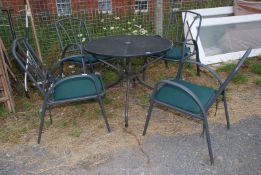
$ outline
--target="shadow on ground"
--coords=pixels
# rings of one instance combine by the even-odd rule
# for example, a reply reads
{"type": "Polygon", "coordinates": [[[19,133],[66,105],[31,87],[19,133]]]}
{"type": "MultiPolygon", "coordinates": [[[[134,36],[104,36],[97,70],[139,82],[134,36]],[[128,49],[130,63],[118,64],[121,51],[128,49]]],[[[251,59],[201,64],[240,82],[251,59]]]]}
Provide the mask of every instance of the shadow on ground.
{"type": "MultiPolygon", "coordinates": [[[[212,167],[209,162],[208,152],[206,142],[204,138],[200,138],[198,134],[178,136],[171,136],[153,135],[143,137],[142,147],[127,147],[117,151],[106,157],[99,158],[100,162],[90,162],[87,160],[80,160],[75,164],[70,164],[64,159],[63,155],[56,154],[38,145],[28,146],[24,146],[13,152],[0,151],[0,175],[33,174],[77,174],[124,175],[157,175],[184,174],[188,175],[201,174],[252,175],[261,174],[261,117],[254,116],[232,125],[230,130],[227,130],[224,125],[216,124],[211,132],[212,145],[215,159],[215,163],[212,167]]],[[[148,132],[151,132],[149,127],[148,132]]],[[[64,154],[70,154],[65,152],[64,154]]]]}

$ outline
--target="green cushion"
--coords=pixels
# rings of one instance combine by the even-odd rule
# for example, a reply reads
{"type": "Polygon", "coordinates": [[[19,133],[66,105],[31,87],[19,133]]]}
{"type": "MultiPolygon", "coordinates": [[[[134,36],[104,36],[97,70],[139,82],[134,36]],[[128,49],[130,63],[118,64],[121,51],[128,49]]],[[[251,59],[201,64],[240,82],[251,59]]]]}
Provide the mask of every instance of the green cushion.
{"type": "MultiPolygon", "coordinates": [[[[164,58],[176,60],[180,60],[182,56],[180,55],[182,55],[181,51],[182,53],[182,48],[176,47],[171,48],[169,51],[168,51],[164,57],[164,58]]],[[[187,56],[190,51],[190,48],[188,47],[185,48],[185,54],[183,55],[187,56]]]]}
{"type": "MultiPolygon", "coordinates": [[[[166,85],[164,85],[158,89],[155,95],[155,99],[161,102],[165,103],[169,105],[174,106],[193,113],[198,114],[201,112],[200,109],[196,103],[191,97],[191,96],[179,88],[165,84],[166,85]]],[[[186,87],[194,93],[199,99],[202,104],[205,108],[206,110],[206,106],[211,97],[215,94],[215,90],[211,88],[198,85],[187,82],[187,81],[175,79],[176,80],[172,80],[172,81],[180,84],[186,87]]]]}
{"type": "MultiPolygon", "coordinates": [[[[82,63],[82,55],[74,55],[69,57],[67,57],[69,58],[65,60],[67,61],[79,63],[82,63]]],[[[88,54],[85,58],[85,60],[84,58],[86,64],[88,64],[91,60],[91,63],[95,63],[99,61],[91,55],[88,54]]],[[[97,58],[105,60],[111,59],[111,57],[109,57],[97,56],[97,58]]]]}
{"type": "MultiPolygon", "coordinates": [[[[89,79],[88,79],[85,77],[77,77],[75,78],[66,80],[60,84],[55,87],[53,93],[53,99],[54,101],[72,99],[82,97],[86,97],[94,95],[97,95],[94,83],[89,79]]],[[[94,79],[98,90],[99,92],[100,93],[104,91],[102,84],[102,81],[99,76],[92,74],[91,75],[94,79]]]]}

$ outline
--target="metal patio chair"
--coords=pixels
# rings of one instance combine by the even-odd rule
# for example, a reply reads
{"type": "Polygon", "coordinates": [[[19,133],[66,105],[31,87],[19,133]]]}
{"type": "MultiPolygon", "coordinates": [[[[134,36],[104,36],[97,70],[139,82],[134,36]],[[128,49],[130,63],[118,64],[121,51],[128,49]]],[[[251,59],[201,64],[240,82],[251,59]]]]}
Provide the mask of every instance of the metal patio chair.
{"type": "Polygon", "coordinates": [[[162,105],[176,110],[189,116],[203,121],[203,131],[202,135],[206,134],[206,136],[211,164],[214,162],[209,132],[208,125],[207,113],[210,108],[215,102],[219,96],[222,96],[223,98],[226,120],[228,130],[230,126],[229,116],[226,97],[225,94],[225,90],[227,86],[233,77],[250,54],[251,50],[252,49],[248,49],[233,70],[226,79],[223,83],[218,74],[212,69],[207,66],[195,61],[186,60],[188,63],[197,65],[207,70],[212,76],[216,78],[220,85],[216,90],[212,88],[203,86],[186,81],[178,78],[159,81],[155,86],[150,98],[150,104],[144,128],[143,135],[145,135],[151,117],[152,111],[154,104],[162,105]]]}
{"type": "Polygon", "coordinates": [[[76,75],[63,78],[55,77],[53,73],[44,66],[40,59],[36,56],[35,52],[31,46],[25,38],[22,38],[14,40],[12,50],[14,56],[20,67],[25,71],[32,82],[40,91],[43,96],[44,96],[44,100],[40,112],[40,122],[38,140],[39,144],[41,140],[41,136],[44,124],[45,113],[48,108],[50,115],[50,120],[52,124],[51,112],[51,108],[55,105],[71,102],[81,101],[85,100],[96,99],[100,106],[102,113],[108,132],[110,132],[110,127],[107,120],[107,116],[103,105],[101,97],[105,95],[105,91],[100,75],[96,73],[88,74],[76,75]]]}
{"type": "Polygon", "coordinates": [[[84,21],[80,19],[76,18],[69,17],[67,18],[61,19],[56,21],[55,23],[56,31],[58,38],[61,50],[61,57],[60,61],[61,75],[63,72],[63,68],[64,62],[69,62],[75,64],[81,64],[83,68],[83,72],[86,73],[86,65],[90,66],[92,71],[94,72],[93,64],[94,65],[100,63],[104,63],[104,64],[109,66],[110,67],[115,71],[118,76],[118,79],[114,82],[107,86],[109,87],[119,82],[120,76],[120,70],[115,66],[108,62],[108,61],[113,59],[112,57],[96,56],[89,54],[85,51],[84,46],[87,42],[91,40],[91,35],[84,21]]]}
{"type": "MultiPolygon", "coordinates": [[[[177,11],[176,11],[172,9],[169,16],[167,27],[164,29],[163,36],[173,41],[173,47],[167,52],[161,55],[156,55],[159,59],[163,59],[165,62],[167,68],[168,66],[168,62],[170,61],[174,61],[179,62],[179,66],[177,74],[179,78],[183,68],[183,63],[181,63],[182,60],[186,60],[192,58],[190,57],[195,56],[196,62],[200,62],[197,43],[201,26],[202,19],[201,15],[192,11],[185,10],[177,11]],[[195,25],[197,30],[195,30],[193,34],[192,31],[195,25]]],[[[197,68],[197,75],[200,75],[200,69],[198,65],[197,68]]]]}
{"type": "MultiPolygon", "coordinates": [[[[183,62],[191,58],[191,57],[195,57],[195,60],[200,63],[200,61],[197,43],[201,26],[202,19],[201,15],[195,12],[186,10],[176,11],[172,9],[169,15],[168,22],[166,27],[163,32],[163,37],[167,38],[173,41],[173,46],[168,52],[160,54],[154,55],[152,56],[153,60],[149,62],[146,60],[141,72],[144,80],[145,80],[145,72],[148,66],[157,62],[163,59],[167,68],[168,66],[168,62],[173,61],[179,64],[177,73],[177,77],[181,78],[180,77],[184,66],[183,62]],[[196,28],[197,30],[192,33],[191,31],[196,28]]],[[[196,65],[197,71],[197,75],[200,76],[200,66],[196,65]]]]}

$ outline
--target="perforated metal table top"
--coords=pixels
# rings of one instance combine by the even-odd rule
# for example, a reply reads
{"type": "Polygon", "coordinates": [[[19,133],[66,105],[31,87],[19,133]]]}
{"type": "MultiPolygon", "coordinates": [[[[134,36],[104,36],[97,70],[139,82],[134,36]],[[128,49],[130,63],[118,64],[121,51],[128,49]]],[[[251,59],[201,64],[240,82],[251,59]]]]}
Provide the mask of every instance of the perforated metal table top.
{"type": "Polygon", "coordinates": [[[148,56],[168,51],[172,46],[172,42],[169,40],[161,37],[157,35],[150,36],[138,35],[118,35],[116,36],[111,36],[105,37],[90,41],[85,45],[85,49],[88,53],[96,55],[115,57],[122,58],[132,57],[143,56],[148,56]]]}

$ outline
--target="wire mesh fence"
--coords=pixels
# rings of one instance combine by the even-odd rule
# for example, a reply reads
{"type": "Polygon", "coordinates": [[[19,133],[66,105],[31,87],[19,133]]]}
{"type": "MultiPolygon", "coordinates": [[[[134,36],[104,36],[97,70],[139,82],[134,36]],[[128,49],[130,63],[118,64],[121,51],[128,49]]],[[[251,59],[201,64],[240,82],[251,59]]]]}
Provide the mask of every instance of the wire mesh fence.
{"type": "MultiPolygon", "coordinates": [[[[36,32],[38,36],[39,43],[44,62],[50,64],[56,62],[59,57],[61,51],[55,27],[55,21],[69,17],[74,17],[84,20],[91,35],[92,39],[103,36],[121,34],[151,34],[155,33],[155,26],[158,20],[159,16],[155,15],[159,10],[157,5],[162,2],[162,16],[159,17],[164,19],[163,28],[168,18],[169,11],[173,8],[182,9],[191,9],[216,7],[232,5],[233,0],[40,0],[29,0],[35,24],[36,32]]],[[[26,23],[25,18],[26,14],[24,1],[20,0],[0,0],[1,9],[13,9],[11,11],[16,37],[21,37],[25,36],[25,31],[26,23]]],[[[0,9],[0,36],[3,40],[7,48],[10,50],[13,39],[7,13],[0,9]]],[[[32,42],[34,37],[32,31],[32,26],[29,22],[29,37],[32,42]]]]}

